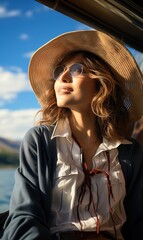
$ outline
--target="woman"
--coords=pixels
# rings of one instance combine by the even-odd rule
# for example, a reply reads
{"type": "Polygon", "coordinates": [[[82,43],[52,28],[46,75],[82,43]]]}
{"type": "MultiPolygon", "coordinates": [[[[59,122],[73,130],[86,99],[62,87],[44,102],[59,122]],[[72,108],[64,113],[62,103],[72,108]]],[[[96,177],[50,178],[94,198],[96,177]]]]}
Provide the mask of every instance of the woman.
{"type": "Polygon", "coordinates": [[[143,235],[143,210],[142,206],[143,198],[143,150],[137,142],[129,139],[134,123],[143,113],[143,77],[134,59],[125,47],[114,39],[99,31],[77,31],[64,34],[47,43],[39,49],[32,57],[29,68],[29,78],[34,91],[41,105],[39,125],[29,130],[22,141],[20,153],[20,164],[15,177],[15,184],[10,203],[10,213],[5,225],[2,239],[18,240],[47,239],[77,240],[82,239],[102,239],[135,240],[143,235]]]}

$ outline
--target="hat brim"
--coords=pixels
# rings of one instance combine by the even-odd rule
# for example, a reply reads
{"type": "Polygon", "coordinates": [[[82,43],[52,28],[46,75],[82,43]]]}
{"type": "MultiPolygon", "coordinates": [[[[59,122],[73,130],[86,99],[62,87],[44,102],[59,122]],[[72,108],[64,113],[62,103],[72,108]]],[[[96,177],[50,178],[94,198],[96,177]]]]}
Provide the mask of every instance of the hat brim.
{"type": "Polygon", "coordinates": [[[29,76],[31,84],[36,95],[40,102],[43,91],[47,91],[48,81],[52,80],[53,76],[53,70],[58,64],[64,56],[70,52],[75,51],[87,51],[95,54],[100,57],[106,62],[108,63],[114,72],[119,77],[123,79],[127,94],[127,99],[126,97],[125,103],[132,118],[135,121],[140,118],[143,113],[143,76],[134,58],[125,46],[118,41],[112,37],[102,32],[93,30],[81,31],[83,30],[66,33],[61,35],[48,42],[37,50],[32,57],[29,66],[29,76]]]}

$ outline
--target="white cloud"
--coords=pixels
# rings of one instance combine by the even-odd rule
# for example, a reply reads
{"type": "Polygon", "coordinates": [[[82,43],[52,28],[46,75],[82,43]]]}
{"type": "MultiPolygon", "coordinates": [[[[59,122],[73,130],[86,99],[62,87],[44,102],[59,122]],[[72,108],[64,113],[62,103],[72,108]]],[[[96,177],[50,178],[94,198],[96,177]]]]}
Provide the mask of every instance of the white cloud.
{"type": "Polygon", "coordinates": [[[23,33],[18,37],[22,40],[27,40],[29,38],[28,34],[24,33],[23,33]]]}
{"type": "Polygon", "coordinates": [[[21,11],[19,10],[9,10],[2,6],[0,6],[0,18],[6,18],[19,16],[21,13],[21,11]]]}
{"type": "Polygon", "coordinates": [[[135,57],[138,64],[142,72],[143,72],[143,53],[139,52],[136,52],[135,57]]]}
{"type": "Polygon", "coordinates": [[[2,137],[14,140],[21,140],[24,136],[24,135],[28,130],[29,129],[35,125],[35,120],[36,122],[35,116],[37,112],[40,109],[30,109],[16,110],[14,111],[6,109],[0,109],[0,117],[1,121],[0,128],[0,137],[2,137]]]}
{"type": "Polygon", "coordinates": [[[82,23],[78,23],[76,27],[78,31],[79,30],[92,30],[94,29],[82,23]]]}
{"type": "Polygon", "coordinates": [[[29,82],[27,74],[23,72],[20,68],[15,67],[7,68],[3,68],[1,65],[0,67],[0,105],[2,106],[4,103],[9,102],[17,97],[17,94],[24,91],[30,91],[32,90],[29,82]]]}
{"type": "Polygon", "coordinates": [[[30,18],[35,14],[48,11],[50,10],[54,10],[52,9],[51,9],[46,6],[41,5],[41,6],[37,8],[33,8],[31,11],[30,9],[24,12],[20,12],[22,11],[18,9],[9,9],[5,6],[0,5],[0,18],[5,18],[16,17],[22,15],[23,15],[28,18],[30,18]]]}
{"type": "Polygon", "coordinates": [[[40,7],[37,7],[31,10],[27,10],[25,13],[25,15],[27,18],[31,18],[34,14],[37,14],[42,12],[46,12],[52,10],[54,10],[46,6],[41,5],[40,7]]]}
{"type": "Polygon", "coordinates": [[[28,17],[32,17],[33,15],[33,11],[29,10],[25,12],[25,16],[28,17]]]}
{"type": "Polygon", "coordinates": [[[30,59],[31,57],[34,53],[34,51],[29,51],[31,52],[27,52],[23,54],[24,58],[26,58],[30,59]]]}

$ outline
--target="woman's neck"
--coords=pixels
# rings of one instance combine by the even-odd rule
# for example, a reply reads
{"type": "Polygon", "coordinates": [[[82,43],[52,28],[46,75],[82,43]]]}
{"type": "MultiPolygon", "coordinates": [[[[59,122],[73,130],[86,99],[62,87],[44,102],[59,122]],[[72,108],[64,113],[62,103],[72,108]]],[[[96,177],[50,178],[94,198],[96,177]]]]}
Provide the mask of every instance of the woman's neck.
{"type": "Polygon", "coordinates": [[[96,117],[93,113],[89,113],[83,114],[82,112],[82,114],[78,112],[72,112],[69,117],[69,120],[72,133],[74,137],[80,146],[80,147],[85,149],[88,148],[90,148],[92,144],[93,145],[97,143],[97,140],[99,143],[99,137],[97,133],[96,124],[96,117]]]}
{"type": "Polygon", "coordinates": [[[101,139],[97,133],[96,123],[96,119],[95,115],[91,114],[83,114],[78,113],[74,114],[72,113],[69,118],[70,125],[74,140],[78,143],[79,146],[82,150],[84,161],[86,162],[88,169],[92,169],[92,159],[98,148],[101,142],[101,139]]]}

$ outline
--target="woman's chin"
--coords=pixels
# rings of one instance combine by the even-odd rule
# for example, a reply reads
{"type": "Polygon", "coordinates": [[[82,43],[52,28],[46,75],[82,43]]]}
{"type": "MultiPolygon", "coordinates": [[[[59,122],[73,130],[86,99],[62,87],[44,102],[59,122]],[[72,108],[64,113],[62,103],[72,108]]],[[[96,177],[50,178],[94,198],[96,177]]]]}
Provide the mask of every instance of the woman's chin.
{"type": "Polygon", "coordinates": [[[66,104],[62,102],[57,102],[57,106],[60,107],[67,107],[67,104],[66,104]]]}

